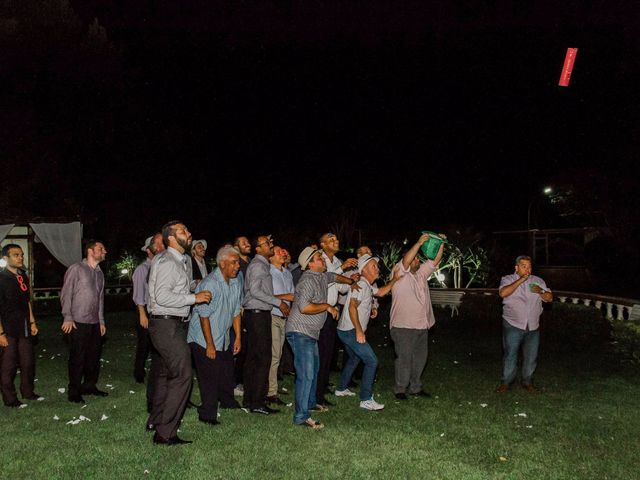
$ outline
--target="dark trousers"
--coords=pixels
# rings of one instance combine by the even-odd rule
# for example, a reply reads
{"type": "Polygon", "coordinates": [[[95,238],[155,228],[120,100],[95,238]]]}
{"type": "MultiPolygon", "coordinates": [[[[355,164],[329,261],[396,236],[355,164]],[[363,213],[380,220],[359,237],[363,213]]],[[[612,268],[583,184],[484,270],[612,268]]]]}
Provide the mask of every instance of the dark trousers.
{"type": "MultiPolygon", "coordinates": [[[[247,336],[246,331],[245,324],[243,319],[241,319],[241,349],[239,353],[234,357],[234,380],[236,385],[243,384],[243,376],[244,364],[246,356],[247,346],[247,336]]],[[[230,344],[233,345],[235,341],[235,332],[232,328],[230,331],[230,344]]]]}
{"type": "Polygon", "coordinates": [[[33,397],[34,393],[35,361],[32,339],[24,337],[15,338],[7,336],[8,346],[0,349],[0,386],[4,403],[7,405],[17,401],[17,395],[14,383],[19,366],[21,373],[20,391],[23,398],[33,397]]]}
{"type": "Polygon", "coordinates": [[[211,359],[206,356],[206,349],[194,342],[189,344],[195,362],[201,401],[201,405],[198,409],[199,417],[208,420],[216,420],[219,402],[222,406],[229,406],[234,404],[235,400],[233,394],[234,385],[233,372],[233,356],[232,351],[216,351],[216,359],[211,359]]]}
{"type": "Polygon", "coordinates": [[[99,377],[102,342],[99,323],[88,324],[75,322],[76,328],[72,330],[68,337],[70,348],[68,367],[69,382],[68,391],[69,396],[76,396],[94,391],[99,377]]]}
{"type": "Polygon", "coordinates": [[[285,342],[283,347],[281,359],[278,372],[279,378],[283,375],[287,373],[291,373],[295,371],[293,353],[289,342],[285,342]]]}
{"type": "Polygon", "coordinates": [[[317,385],[316,395],[318,403],[321,403],[325,397],[325,392],[328,386],[332,360],[336,338],[337,322],[331,315],[327,315],[325,323],[321,329],[318,341],[319,355],[319,367],[317,385]]]}
{"type": "Polygon", "coordinates": [[[158,435],[164,438],[171,438],[177,435],[177,431],[184,413],[192,382],[191,352],[187,343],[188,322],[176,320],[156,318],[151,315],[149,323],[149,333],[153,346],[158,353],[159,359],[157,371],[155,375],[155,386],[151,413],[147,423],[154,425],[158,435]]]}
{"type": "Polygon", "coordinates": [[[134,377],[137,382],[143,382],[145,378],[145,367],[146,361],[150,353],[151,343],[149,336],[148,329],[143,328],[138,320],[136,318],[136,330],[137,338],[135,355],[134,366],[134,377]]]}
{"type": "Polygon", "coordinates": [[[266,398],[268,391],[268,379],[271,362],[272,352],[271,317],[270,311],[244,310],[244,320],[247,333],[247,349],[244,366],[243,379],[244,390],[243,405],[248,408],[257,408],[265,406],[266,398]]]}

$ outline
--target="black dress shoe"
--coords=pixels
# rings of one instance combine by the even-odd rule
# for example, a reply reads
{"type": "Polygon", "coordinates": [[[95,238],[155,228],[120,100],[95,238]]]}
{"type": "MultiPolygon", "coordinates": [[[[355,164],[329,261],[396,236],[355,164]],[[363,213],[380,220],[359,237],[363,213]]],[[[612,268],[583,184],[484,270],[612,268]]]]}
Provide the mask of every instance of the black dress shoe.
{"type": "Polygon", "coordinates": [[[220,423],[218,420],[214,419],[206,419],[199,417],[199,421],[213,426],[215,425],[219,425],[220,423]]]}
{"type": "Polygon", "coordinates": [[[286,405],[285,402],[284,402],[276,396],[270,396],[272,397],[267,397],[267,402],[271,404],[280,405],[286,405]]]}
{"type": "Polygon", "coordinates": [[[69,401],[75,403],[82,403],[82,404],[86,403],[82,396],[78,395],[72,395],[68,397],[68,399],[69,401]]]}
{"type": "Polygon", "coordinates": [[[431,398],[431,394],[430,393],[423,390],[421,390],[418,392],[410,394],[413,396],[420,397],[431,398]]]}
{"type": "Polygon", "coordinates": [[[144,384],[144,377],[134,377],[136,383],[140,384],[144,384]]]}
{"type": "Polygon", "coordinates": [[[220,404],[220,407],[218,408],[225,409],[237,409],[241,408],[241,406],[236,400],[234,403],[224,404],[220,404]]]}
{"type": "Polygon", "coordinates": [[[324,398],[316,402],[319,404],[325,406],[335,406],[336,404],[330,401],[329,401],[325,398],[324,398]]]}
{"type": "Polygon", "coordinates": [[[400,392],[395,394],[396,399],[401,400],[408,400],[406,393],[400,392]]]}
{"type": "Polygon", "coordinates": [[[177,436],[177,435],[169,439],[162,437],[156,432],[153,438],[153,444],[169,445],[170,446],[174,445],[189,444],[193,442],[191,441],[183,440],[177,436]]]}
{"type": "Polygon", "coordinates": [[[38,400],[39,398],[43,398],[40,395],[34,392],[32,395],[27,397],[23,397],[23,399],[30,400],[38,400]]]}
{"type": "Polygon", "coordinates": [[[189,400],[186,405],[187,408],[198,408],[199,406],[195,404],[190,400],[189,400]]]}
{"type": "Polygon", "coordinates": [[[23,403],[16,399],[15,401],[9,403],[5,403],[5,406],[13,408],[21,407],[19,406],[23,405],[23,403]]]}
{"type": "Polygon", "coordinates": [[[249,412],[254,413],[265,415],[275,414],[280,412],[280,410],[274,409],[267,406],[264,406],[256,408],[251,408],[249,412]]]}
{"type": "Polygon", "coordinates": [[[96,388],[91,390],[83,392],[86,395],[91,395],[105,397],[109,395],[109,393],[96,388]]]}

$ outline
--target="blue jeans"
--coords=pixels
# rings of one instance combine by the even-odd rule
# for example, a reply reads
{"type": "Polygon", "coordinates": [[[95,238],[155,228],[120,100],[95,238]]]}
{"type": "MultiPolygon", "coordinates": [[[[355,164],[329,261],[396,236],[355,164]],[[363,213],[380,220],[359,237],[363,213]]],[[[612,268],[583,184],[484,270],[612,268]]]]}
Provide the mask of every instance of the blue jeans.
{"type": "Polygon", "coordinates": [[[364,366],[360,388],[360,399],[364,401],[372,398],[373,394],[373,387],[378,361],[376,356],[368,342],[362,344],[357,342],[355,329],[346,331],[338,330],[337,332],[340,339],[343,342],[348,358],[341,373],[338,390],[344,390],[347,388],[352,376],[360,361],[364,362],[364,366]]]}
{"type": "Polygon", "coordinates": [[[287,332],[286,338],[292,348],[294,359],[294,365],[296,373],[295,388],[295,411],[293,419],[295,424],[303,424],[310,416],[309,410],[316,406],[316,396],[317,378],[319,367],[319,353],[317,340],[298,332],[287,332]]]}
{"type": "Polygon", "coordinates": [[[524,385],[532,384],[532,377],[537,365],[537,359],[539,344],[539,330],[530,331],[517,328],[511,325],[503,319],[503,348],[504,352],[503,361],[503,371],[502,384],[510,385],[515,380],[517,372],[518,355],[520,347],[522,347],[523,358],[522,359],[522,376],[521,380],[524,385]]]}

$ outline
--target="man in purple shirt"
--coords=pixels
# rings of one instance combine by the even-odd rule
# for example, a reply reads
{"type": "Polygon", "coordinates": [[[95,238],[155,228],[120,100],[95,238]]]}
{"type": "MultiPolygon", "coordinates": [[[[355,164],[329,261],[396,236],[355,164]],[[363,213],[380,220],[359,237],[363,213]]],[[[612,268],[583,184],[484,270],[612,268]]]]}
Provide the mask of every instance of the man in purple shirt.
{"type": "Polygon", "coordinates": [[[85,403],[81,394],[103,396],[108,396],[107,392],[99,390],[96,385],[100,368],[101,338],[106,332],[103,309],[104,299],[104,276],[98,264],[105,259],[107,251],[103,243],[95,240],[89,240],[85,248],[86,256],[82,261],[72,265],[66,271],[60,296],[63,318],[62,331],[69,336],[70,349],[68,369],[69,373],[68,400],[77,403],[85,403]]]}
{"type": "Polygon", "coordinates": [[[499,290],[499,294],[503,301],[503,374],[501,384],[497,387],[496,392],[501,393],[507,392],[516,377],[517,369],[518,353],[521,346],[523,354],[521,380],[523,387],[532,394],[537,390],[533,384],[533,374],[536,368],[539,343],[539,319],[543,309],[542,302],[553,302],[553,295],[541,278],[530,274],[533,270],[530,256],[521,255],[516,258],[515,273],[502,277],[499,290]]]}

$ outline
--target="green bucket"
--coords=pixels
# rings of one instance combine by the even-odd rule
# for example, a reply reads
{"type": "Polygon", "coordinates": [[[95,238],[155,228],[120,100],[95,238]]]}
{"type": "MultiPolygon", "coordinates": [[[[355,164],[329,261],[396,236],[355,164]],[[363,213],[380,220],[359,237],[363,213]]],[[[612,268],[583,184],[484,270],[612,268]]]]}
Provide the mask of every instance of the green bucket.
{"type": "Polygon", "coordinates": [[[442,243],[448,243],[448,239],[443,239],[433,232],[429,231],[422,231],[422,234],[429,234],[429,239],[421,245],[421,251],[428,259],[433,260],[436,258],[437,254],[442,243]]]}

